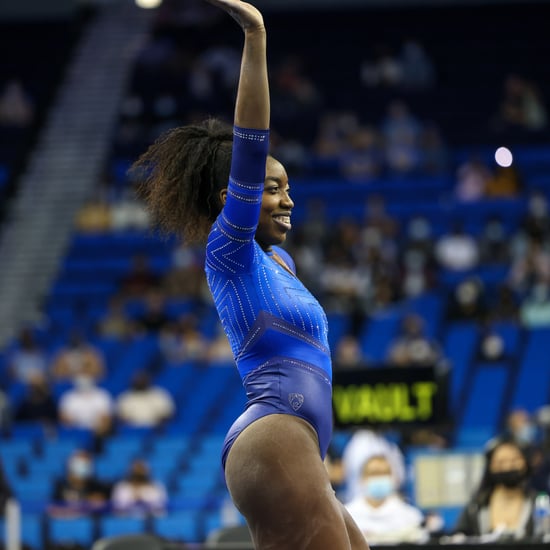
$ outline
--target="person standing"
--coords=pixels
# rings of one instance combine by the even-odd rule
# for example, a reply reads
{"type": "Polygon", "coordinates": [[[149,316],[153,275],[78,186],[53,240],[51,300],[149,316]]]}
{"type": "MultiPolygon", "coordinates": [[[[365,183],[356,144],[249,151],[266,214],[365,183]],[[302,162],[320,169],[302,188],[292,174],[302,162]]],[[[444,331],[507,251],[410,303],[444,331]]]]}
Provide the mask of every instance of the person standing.
{"type": "Polygon", "coordinates": [[[282,164],[268,155],[270,108],[266,53],[266,31],[262,14],[251,4],[237,0],[207,0],[230,14],[245,33],[233,131],[214,119],[199,125],[177,128],[163,135],[134,164],[134,170],[146,176],[138,191],[163,229],[181,234],[188,241],[206,239],[206,276],[223,328],[228,336],[248,399],[244,413],[234,423],[226,437],[221,457],[227,485],[233,501],[246,520],[257,550],[357,550],[369,547],[345,507],[337,500],[323,462],[332,433],[331,366],[326,315],[320,305],[296,277],[293,259],[280,247],[291,227],[291,215],[294,204],[290,197],[288,177],[282,164]]]}

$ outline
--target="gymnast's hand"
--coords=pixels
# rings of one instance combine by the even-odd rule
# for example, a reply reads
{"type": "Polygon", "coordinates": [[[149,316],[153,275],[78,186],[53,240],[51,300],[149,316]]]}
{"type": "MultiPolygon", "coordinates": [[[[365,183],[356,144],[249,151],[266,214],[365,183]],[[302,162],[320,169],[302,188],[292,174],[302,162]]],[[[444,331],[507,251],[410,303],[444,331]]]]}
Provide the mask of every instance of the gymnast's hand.
{"type": "Polygon", "coordinates": [[[259,10],[250,4],[239,0],[205,0],[213,5],[221,8],[234,18],[245,32],[248,31],[264,30],[264,24],[263,17],[259,10]]]}

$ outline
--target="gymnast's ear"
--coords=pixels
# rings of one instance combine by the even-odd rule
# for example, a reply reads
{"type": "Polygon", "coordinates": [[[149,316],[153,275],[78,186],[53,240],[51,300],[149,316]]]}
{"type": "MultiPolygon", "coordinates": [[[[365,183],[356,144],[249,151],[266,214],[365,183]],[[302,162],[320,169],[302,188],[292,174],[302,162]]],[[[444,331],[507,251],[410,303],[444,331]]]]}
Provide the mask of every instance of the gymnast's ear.
{"type": "Polygon", "coordinates": [[[222,206],[225,205],[227,197],[227,188],[223,188],[225,189],[220,190],[219,194],[219,198],[222,206]]]}

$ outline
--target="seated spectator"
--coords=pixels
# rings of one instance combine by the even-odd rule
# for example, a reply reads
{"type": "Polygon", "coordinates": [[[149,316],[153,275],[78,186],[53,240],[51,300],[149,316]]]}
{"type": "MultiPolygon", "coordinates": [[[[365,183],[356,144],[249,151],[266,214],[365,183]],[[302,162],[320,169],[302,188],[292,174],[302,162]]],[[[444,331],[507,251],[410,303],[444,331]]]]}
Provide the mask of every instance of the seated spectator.
{"type": "Polygon", "coordinates": [[[434,365],[441,361],[442,357],[440,347],[433,341],[428,338],[424,333],[424,321],[419,315],[411,314],[407,314],[403,320],[401,328],[401,333],[394,342],[390,345],[386,361],[393,366],[403,367],[426,366],[434,365]]]}
{"type": "Polygon", "coordinates": [[[111,492],[111,487],[94,476],[94,465],[92,455],[84,450],[77,450],[68,458],[65,476],[56,482],[52,497],[52,501],[48,509],[49,514],[56,517],[74,517],[102,511],[108,505],[111,492]]]}
{"type": "Polygon", "coordinates": [[[520,306],[520,320],[524,327],[531,328],[546,327],[550,326],[550,286],[547,281],[539,280],[533,287],[520,306]]]}
{"type": "Polygon", "coordinates": [[[367,361],[362,351],[358,338],[351,334],[347,334],[341,338],[336,347],[334,355],[334,364],[336,368],[363,368],[367,366],[367,361]]]}
{"type": "Polygon", "coordinates": [[[476,357],[476,362],[499,362],[510,359],[506,354],[505,341],[499,333],[493,330],[490,324],[486,324],[483,328],[479,341],[476,357]]]}
{"type": "Polygon", "coordinates": [[[134,375],[130,389],[123,392],[118,396],[115,403],[117,416],[120,421],[131,426],[142,427],[156,427],[167,421],[174,413],[175,409],[175,405],[171,395],[163,388],[152,385],[148,374],[144,371],[139,371],[134,375]]]}
{"type": "Polygon", "coordinates": [[[136,298],[141,298],[150,291],[158,289],[160,281],[159,277],[151,268],[149,258],[143,255],[139,255],[133,258],[132,266],[129,273],[120,281],[120,292],[123,297],[127,299],[136,298]]]}
{"type": "Polygon", "coordinates": [[[382,171],[383,159],[383,153],[380,147],[380,139],[375,129],[364,126],[357,129],[349,135],[344,149],[340,154],[340,171],[341,175],[351,181],[362,182],[367,182],[374,179],[380,175],[382,171]]]}
{"type": "Polygon", "coordinates": [[[61,395],[58,407],[58,415],[61,423],[66,426],[90,430],[99,437],[104,437],[110,432],[112,424],[113,402],[111,395],[104,389],[97,387],[93,378],[84,375],[80,375],[75,378],[74,387],[68,390],[61,395]]]}
{"type": "Polygon", "coordinates": [[[73,381],[78,377],[86,377],[96,381],[100,379],[104,376],[105,368],[104,359],[100,351],[84,339],[83,335],[77,332],[73,332],[70,337],[68,344],[59,351],[52,364],[51,371],[53,378],[57,381],[73,381]]]}
{"type": "Polygon", "coordinates": [[[523,539],[533,535],[533,509],[535,494],[528,489],[531,472],[525,452],[512,440],[500,439],[493,442],[486,453],[483,477],[473,497],[463,510],[455,528],[455,532],[470,536],[491,535],[495,538],[510,539],[523,539]]]}
{"type": "Polygon", "coordinates": [[[387,114],[381,125],[381,132],[384,140],[384,144],[387,166],[391,174],[403,174],[412,173],[420,167],[421,161],[421,144],[422,126],[410,112],[408,107],[404,102],[395,100],[390,103],[387,110],[387,114]]]}
{"type": "Polygon", "coordinates": [[[5,474],[1,459],[0,460],[0,517],[5,517],[4,515],[5,507],[7,502],[13,495],[9,482],[5,474]]]}
{"type": "Polygon", "coordinates": [[[25,327],[19,335],[16,348],[12,352],[8,354],[7,361],[9,374],[12,379],[21,382],[29,382],[30,379],[37,374],[46,374],[47,370],[47,365],[46,354],[36,340],[31,329],[25,327]]]}
{"type": "Polygon", "coordinates": [[[513,198],[519,195],[523,185],[520,174],[514,165],[506,167],[500,166],[496,167],[493,177],[489,179],[485,188],[485,196],[489,198],[513,198]]]}
{"type": "Polygon", "coordinates": [[[479,246],[475,238],[471,235],[465,232],[460,222],[456,222],[453,226],[450,232],[442,235],[437,241],[435,245],[435,256],[441,268],[453,271],[466,271],[477,267],[479,260],[479,246]]]}
{"type": "Polygon", "coordinates": [[[29,126],[33,123],[34,117],[34,105],[32,100],[20,81],[15,78],[7,82],[0,96],[0,126],[9,127],[17,127],[24,128],[29,126]]]}
{"type": "Polygon", "coordinates": [[[163,355],[166,360],[171,363],[180,363],[188,361],[195,361],[202,362],[206,360],[208,348],[208,342],[204,335],[198,330],[198,320],[194,314],[184,315],[178,322],[172,324],[160,334],[160,348],[163,355]]]}
{"type": "Polygon", "coordinates": [[[485,320],[488,312],[485,300],[484,288],[482,282],[477,278],[472,277],[465,279],[459,283],[449,297],[446,315],[447,321],[480,321],[485,320]]]}
{"type": "Polygon", "coordinates": [[[504,225],[499,216],[493,216],[487,220],[481,234],[480,243],[480,256],[482,264],[502,264],[507,263],[510,259],[510,246],[504,225]]]}
{"type": "Polygon", "coordinates": [[[488,313],[490,320],[495,322],[504,321],[517,321],[519,313],[518,308],[518,300],[515,294],[507,284],[502,284],[497,289],[497,293],[488,313]]]}
{"type": "Polygon", "coordinates": [[[99,321],[97,325],[97,333],[103,337],[112,338],[122,340],[128,339],[134,333],[136,328],[134,323],[126,314],[123,300],[118,296],[114,296],[109,300],[108,309],[105,315],[99,321]]]}
{"type": "Polygon", "coordinates": [[[162,281],[162,288],[168,297],[173,298],[180,298],[201,299],[203,293],[206,280],[204,274],[204,261],[203,254],[194,247],[190,247],[186,245],[182,245],[174,250],[172,257],[172,268],[167,272],[162,281]]]}
{"type": "Polygon", "coordinates": [[[526,242],[526,248],[516,256],[512,263],[508,277],[508,281],[512,289],[518,291],[525,291],[531,288],[536,281],[550,281],[550,254],[544,242],[533,239],[526,242]]]}
{"type": "Polygon", "coordinates": [[[100,195],[87,201],[76,214],[75,222],[76,230],[86,234],[99,234],[108,232],[111,228],[111,214],[109,204],[100,195]]]}
{"type": "Polygon", "coordinates": [[[213,340],[210,341],[206,352],[206,359],[210,365],[221,365],[234,364],[234,355],[228,339],[223,330],[220,323],[216,335],[213,340]]]}
{"type": "Polygon", "coordinates": [[[415,40],[408,40],[403,43],[399,56],[401,69],[401,83],[402,87],[408,90],[422,90],[432,87],[435,81],[435,71],[433,63],[422,44],[415,40]]]}
{"type": "Polygon", "coordinates": [[[113,488],[111,502],[115,512],[136,515],[158,513],[165,510],[168,502],[168,496],[165,488],[163,484],[152,479],[148,464],[142,460],[134,460],[130,466],[126,479],[116,482],[113,488]]]}
{"type": "Polygon", "coordinates": [[[398,487],[389,460],[383,455],[376,455],[369,458],[362,467],[359,495],[345,505],[347,509],[370,544],[396,544],[406,542],[422,543],[427,541],[429,537],[428,533],[422,526],[424,519],[420,510],[405,502],[398,494],[398,487]]]}
{"type": "Polygon", "coordinates": [[[421,150],[421,170],[427,174],[436,175],[441,175],[446,173],[449,167],[449,154],[440,129],[436,124],[432,123],[427,125],[423,128],[420,140],[421,150]]]}
{"type": "Polygon", "coordinates": [[[141,202],[138,201],[132,188],[128,186],[122,193],[110,206],[110,229],[114,231],[143,230],[148,229],[150,221],[148,213],[141,202]]]}
{"type": "Polygon", "coordinates": [[[145,298],[145,310],[143,314],[136,319],[136,328],[147,333],[157,333],[162,331],[167,328],[171,321],[166,312],[166,302],[163,294],[157,290],[149,290],[145,298]]]}
{"type": "Polygon", "coordinates": [[[8,433],[11,426],[12,416],[12,406],[9,398],[7,394],[0,388],[0,435],[8,433]]]}
{"type": "Polygon", "coordinates": [[[365,86],[370,88],[381,87],[393,88],[398,86],[402,83],[403,71],[400,58],[396,55],[388,44],[380,43],[375,46],[374,51],[374,61],[372,58],[362,62],[360,69],[360,77],[362,82],[365,86]]]}
{"type": "Polygon", "coordinates": [[[529,196],[527,212],[522,221],[521,226],[521,231],[525,234],[527,238],[539,242],[543,242],[550,237],[550,215],[548,201],[544,193],[539,191],[535,191],[529,196]]]}
{"type": "Polygon", "coordinates": [[[456,174],[456,178],[455,195],[458,200],[462,202],[474,202],[482,199],[485,195],[485,191],[488,183],[492,177],[492,173],[484,161],[479,158],[474,157],[459,165],[456,174]]]}
{"type": "Polygon", "coordinates": [[[509,74],[504,83],[503,96],[494,126],[496,131],[503,132],[523,131],[534,132],[544,129],[547,125],[547,112],[545,107],[541,98],[540,92],[535,84],[518,75],[509,74]]]}
{"type": "Polygon", "coordinates": [[[405,461],[404,456],[400,448],[377,430],[363,428],[355,431],[343,449],[342,458],[342,465],[344,474],[346,494],[345,501],[350,501],[361,494],[360,488],[363,466],[371,457],[380,455],[385,457],[391,465],[391,470],[396,482],[396,487],[400,488],[405,481],[405,461]]]}
{"type": "Polygon", "coordinates": [[[15,416],[15,421],[23,421],[40,422],[46,425],[55,425],[57,422],[57,407],[50,388],[47,378],[42,374],[36,373],[29,381],[26,393],[16,409],[15,416]]]}

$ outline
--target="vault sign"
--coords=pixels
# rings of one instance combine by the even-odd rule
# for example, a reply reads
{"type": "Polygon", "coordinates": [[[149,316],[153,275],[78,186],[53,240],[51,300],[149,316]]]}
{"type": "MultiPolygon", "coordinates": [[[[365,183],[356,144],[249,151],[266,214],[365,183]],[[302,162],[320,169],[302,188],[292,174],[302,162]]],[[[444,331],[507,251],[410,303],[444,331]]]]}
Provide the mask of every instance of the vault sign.
{"type": "Polygon", "coordinates": [[[448,419],[447,402],[447,375],[432,367],[397,368],[382,367],[378,368],[340,370],[336,369],[333,374],[333,406],[335,425],[339,428],[364,425],[383,424],[397,426],[447,423],[448,419]]]}

